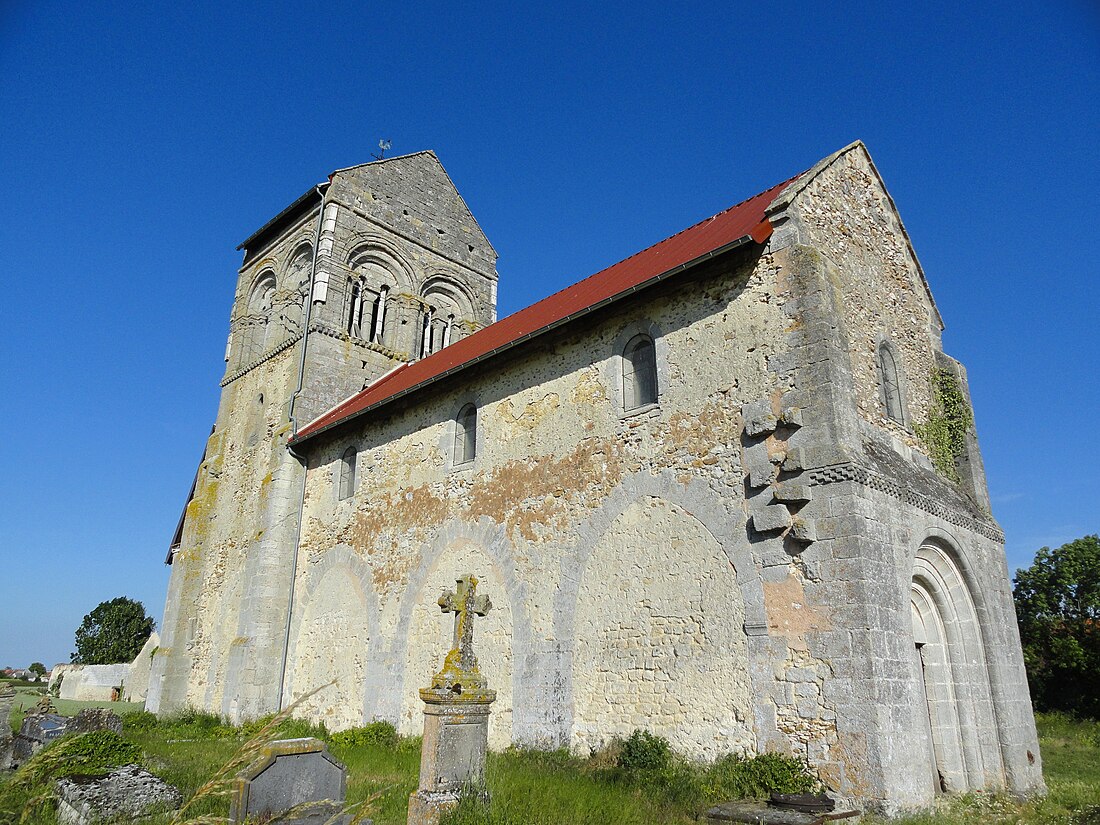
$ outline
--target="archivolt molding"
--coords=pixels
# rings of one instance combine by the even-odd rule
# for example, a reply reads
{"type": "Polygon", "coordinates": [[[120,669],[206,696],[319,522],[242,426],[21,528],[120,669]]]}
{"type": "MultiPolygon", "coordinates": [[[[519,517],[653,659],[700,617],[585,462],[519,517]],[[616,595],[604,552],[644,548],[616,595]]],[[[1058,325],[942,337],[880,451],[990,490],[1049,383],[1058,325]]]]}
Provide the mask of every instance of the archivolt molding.
{"type": "Polygon", "coordinates": [[[420,288],[420,295],[426,296],[434,292],[451,293],[450,297],[458,303],[472,304],[474,299],[458,274],[442,272],[436,272],[425,279],[420,288]]]}
{"type": "Polygon", "coordinates": [[[942,656],[942,664],[950,674],[946,694],[941,684],[933,721],[947,725],[940,731],[942,739],[956,739],[959,750],[952,763],[948,752],[948,766],[954,774],[955,790],[987,786],[989,779],[1003,783],[1004,761],[981,732],[987,719],[993,730],[999,727],[998,712],[994,699],[983,627],[988,627],[988,613],[982,604],[982,592],[966,559],[955,542],[945,534],[926,537],[917,549],[913,564],[911,598],[927,629],[932,629],[939,638],[927,640],[942,645],[932,653],[942,656]]]}
{"type": "Polygon", "coordinates": [[[414,271],[396,246],[383,237],[372,233],[361,233],[353,238],[349,244],[350,251],[346,258],[347,265],[352,271],[349,279],[354,279],[356,268],[366,263],[374,263],[384,268],[393,275],[395,291],[399,288],[406,291],[413,290],[416,278],[414,271]]]}
{"type": "Polygon", "coordinates": [[[958,510],[908,487],[875,471],[852,462],[847,462],[806,471],[812,487],[844,482],[853,482],[888,495],[908,505],[913,506],[947,522],[1002,544],[1006,541],[1003,532],[993,524],[978,520],[958,510]]]}
{"type": "MultiPolygon", "coordinates": [[[[291,623],[291,637],[294,641],[290,649],[295,653],[304,615],[308,610],[314,594],[321,582],[330,571],[342,568],[357,585],[368,616],[368,631],[372,641],[379,640],[379,611],[377,597],[374,591],[371,567],[347,545],[338,545],[322,555],[320,561],[310,565],[298,585],[301,589],[301,595],[297,601],[291,623]]],[[[292,654],[291,663],[297,658],[292,654]]]]}

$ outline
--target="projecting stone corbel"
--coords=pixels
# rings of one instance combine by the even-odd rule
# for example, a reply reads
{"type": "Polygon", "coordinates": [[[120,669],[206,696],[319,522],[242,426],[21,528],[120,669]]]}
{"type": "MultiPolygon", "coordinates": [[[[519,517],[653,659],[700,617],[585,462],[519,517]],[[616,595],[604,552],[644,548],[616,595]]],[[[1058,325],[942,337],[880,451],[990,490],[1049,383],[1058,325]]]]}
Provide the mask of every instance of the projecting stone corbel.
{"type": "Polygon", "coordinates": [[[792,518],[788,508],[780,504],[767,505],[754,511],[751,516],[754,529],[762,533],[784,530],[791,526],[792,518]]]}
{"type": "Polygon", "coordinates": [[[791,503],[803,503],[812,500],[812,492],[810,486],[794,481],[785,481],[777,484],[773,492],[774,499],[778,502],[791,503]]]}
{"type": "Polygon", "coordinates": [[[767,398],[742,405],[741,412],[745,427],[745,432],[749,437],[758,438],[774,432],[779,420],[772,410],[771,403],[767,398]]]}
{"type": "Polygon", "coordinates": [[[802,543],[807,544],[814,543],[817,539],[815,521],[803,519],[796,516],[792,521],[792,526],[789,534],[791,538],[802,543]]]}

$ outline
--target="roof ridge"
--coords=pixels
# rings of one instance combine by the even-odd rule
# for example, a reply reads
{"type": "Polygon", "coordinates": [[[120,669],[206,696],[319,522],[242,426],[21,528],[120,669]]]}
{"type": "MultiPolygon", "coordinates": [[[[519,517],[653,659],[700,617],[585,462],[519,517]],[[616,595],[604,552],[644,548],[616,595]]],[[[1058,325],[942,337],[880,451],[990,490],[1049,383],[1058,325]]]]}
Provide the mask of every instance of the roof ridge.
{"type": "Polygon", "coordinates": [[[362,390],[311,422],[292,439],[298,443],[513,347],[642,288],[662,280],[712,256],[746,242],[765,243],[773,229],[765,211],[779,194],[804,172],[749,197],[533,303],[424,358],[411,362],[362,390]]]}
{"type": "Polygon", "coordinates": [[[432,155],[438,162],[438,157],[432,149],[423,149],[404,154],[390,157],[376,158],[373,160],[334,170],[330,176],[343,172],[348,171],[370,165],[380,164],[386,162],[397,160],[406,159],[417,155],[426,154],[432,155]]]}

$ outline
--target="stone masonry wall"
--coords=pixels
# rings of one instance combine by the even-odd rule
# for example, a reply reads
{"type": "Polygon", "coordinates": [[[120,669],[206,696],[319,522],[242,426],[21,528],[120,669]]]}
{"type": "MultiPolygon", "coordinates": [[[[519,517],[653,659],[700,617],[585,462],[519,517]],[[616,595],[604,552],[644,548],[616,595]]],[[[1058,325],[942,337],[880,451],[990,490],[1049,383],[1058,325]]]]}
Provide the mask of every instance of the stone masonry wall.
{"type": "Polygon", "coordinates": [[[805,242],[817,249],[842,276],[834,285],[844,298],[838,303],[850,345],[852,377],[860,417],[893,434],[904,443],[925,452],[911,425],[927,422],[931,400],[930,378],[939,345],[939,327],[935,311],[907,240],[902,225],[865,152],[851,150],[840,155],[828,168],[816,175],[796,201],[793,208],[805,229],[805,242]],[[903,402],[907,409],[906,424],[899,424],[886,414],[876,352],[883,339],[890,341],[898,358],[903,402]]]}
{"type": "MultiPolygon", "coordinates": [[[[434,609],[435,591],[466,571],[478,574],[497,607],[478,627],[474,638],[492,687],[500,692],[489,736],[497,748],[512,740],[592,747],[638,726],[656,729],[685,749],[708,755],[756,750],[745,625],[746,603],[760,624],[763,598],[745,533],[739,440],[742,403],[786,389],[768,361],[782,356],[786,319],[775,266],[766,256],[659,293],[581,330],[558,336],[463,386],[441,387],[400,411],[366,420],[322,446],[312,445],[293,634],[309,634],[310,589],[331,556],[354,558],[360,570],[344,573],[372,594],[381,638],[372,636],[363,691],[362,718],[383,715],[411,734],[419,729],[417,689],[441,660],[450,632],[434,609]],[[638,331],[650,331],[656,340],[660,387],[659,405],[624,415],[620,351],[638,331]],[[478,455],[471,465],[453,466],[454,416],[468,400],[478,405],[478,455]],[[357,492],[350,500],[338,501],[333,486],[337,459],[350,444],[359,449],[357,492]],[[607,655],[637,663],[629,668],[607,668],[607,655]],[[597,711],[602,693],[611,716],[597,711]]],[[[346,651],[333,651],[333,671],[346,651]]],[[[293,694],[310,688],[295,682],[293,694]]]]}

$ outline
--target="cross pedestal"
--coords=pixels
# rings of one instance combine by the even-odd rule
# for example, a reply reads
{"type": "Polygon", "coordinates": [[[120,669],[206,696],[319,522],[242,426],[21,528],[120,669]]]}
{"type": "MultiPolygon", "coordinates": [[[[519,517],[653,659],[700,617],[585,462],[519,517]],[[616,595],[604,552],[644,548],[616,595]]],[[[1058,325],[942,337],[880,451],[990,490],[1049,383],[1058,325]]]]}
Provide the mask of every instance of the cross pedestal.
{"type": "Polygon", "coordinates": [[[488,598],[476,594],[477,579],[470,574],[457,581],[456,590],[447,592],[437,601],[443,611],[455,613],[453,644],[440,671],[433,678],[430,687],[419,690],[424,704],[424,726],[419,788],[410,796],[407,825],[437,825],[443,813],[457,806],[462,794],[472,794],[488,800],[485,784],[485,766],[490,706],[496,695],[480,672],[472,647],[474,616],[485,616],[492,605],[488,598]]]}

